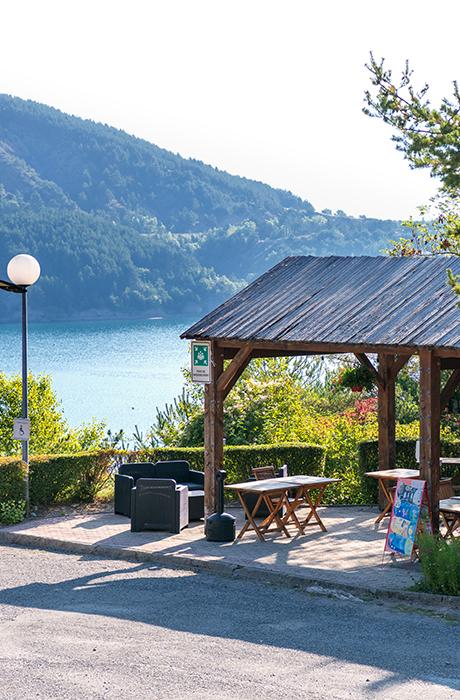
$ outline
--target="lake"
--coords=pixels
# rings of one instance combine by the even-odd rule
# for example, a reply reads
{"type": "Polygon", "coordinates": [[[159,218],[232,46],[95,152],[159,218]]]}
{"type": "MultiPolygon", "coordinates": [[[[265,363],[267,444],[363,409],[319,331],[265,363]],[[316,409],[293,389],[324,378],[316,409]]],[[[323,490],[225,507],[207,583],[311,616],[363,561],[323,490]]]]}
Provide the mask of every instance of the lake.
{"type": "MultiPolygon", "coordinates": [[[[129,321],[107,321],[56,323],[30,323],[29,328],[29,368],[31,372],[51,374],[57,395],[61,399],[66,419],[72,425],[77,425],[94,418],[105,420],[112,430],[123,428],[128,435],[132,434],[135,424],[144,432],[152,423],[157,407],[162,407],[180,393],[183,383],[181,368],[189,365],[188,342],[180,339],[178,335],[198,319],[185,316],[172,319],[156,319],[129,321]]],[[[21,324],[0,324],[0,369],[8,374],[21,372],[21,324]]]]}

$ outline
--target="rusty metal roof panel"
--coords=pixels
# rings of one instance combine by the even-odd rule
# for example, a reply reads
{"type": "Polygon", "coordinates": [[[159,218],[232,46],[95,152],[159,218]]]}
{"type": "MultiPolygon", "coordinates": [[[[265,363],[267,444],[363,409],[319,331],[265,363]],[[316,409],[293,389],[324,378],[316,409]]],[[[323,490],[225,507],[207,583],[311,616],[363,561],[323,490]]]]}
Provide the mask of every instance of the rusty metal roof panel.
{"type": "Polygon", "coordinates": [[[216,338],[243,341],[293,341],[307,343],[321,343],[377,345],[431,346],[460,348],[460,310],[457,305],[458,298],[447,284],[447,269],[460,275],[460,259],[446,256],[394,257],[326,257],[299,256],[288,257],[184,332],[183,338],[206,339],[216,338]]]}

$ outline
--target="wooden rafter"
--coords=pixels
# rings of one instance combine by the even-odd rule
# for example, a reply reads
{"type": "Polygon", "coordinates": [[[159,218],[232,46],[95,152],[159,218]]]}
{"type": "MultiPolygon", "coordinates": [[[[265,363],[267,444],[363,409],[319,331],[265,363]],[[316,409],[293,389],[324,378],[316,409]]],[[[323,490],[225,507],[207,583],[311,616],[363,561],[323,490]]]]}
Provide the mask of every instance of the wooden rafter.
{"type": "Polygon", "coordinates": [[[242,346],[233,359],[219,377],[217,383],[217,390],[221,392],[225,398],[240,376],[248,364],[251,358],[251,345],[242,346]]]}
{"type": "Polygon", "coordinates": [[[395,356],[394,360],[393,367],[394,376],[396,377],[401,369],[405,366],[411,357],[413,355],[407,354],[409,355],[399,355],[395,356]]]}

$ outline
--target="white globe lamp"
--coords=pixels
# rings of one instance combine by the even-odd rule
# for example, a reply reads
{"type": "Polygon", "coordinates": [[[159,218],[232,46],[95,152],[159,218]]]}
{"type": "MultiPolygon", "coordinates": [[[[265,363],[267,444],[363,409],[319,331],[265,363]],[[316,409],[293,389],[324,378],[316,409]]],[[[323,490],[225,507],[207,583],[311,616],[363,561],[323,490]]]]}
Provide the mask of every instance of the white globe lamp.
{"type": "Polygon", "coordinates": [[[7,274],[12,283],[19,286],[29,286],[34,284],[39,279],[40,273],[40,266],[37,260],[32,256],[28,254],[18,254],[11,259],[7,267],[7,274]]]}

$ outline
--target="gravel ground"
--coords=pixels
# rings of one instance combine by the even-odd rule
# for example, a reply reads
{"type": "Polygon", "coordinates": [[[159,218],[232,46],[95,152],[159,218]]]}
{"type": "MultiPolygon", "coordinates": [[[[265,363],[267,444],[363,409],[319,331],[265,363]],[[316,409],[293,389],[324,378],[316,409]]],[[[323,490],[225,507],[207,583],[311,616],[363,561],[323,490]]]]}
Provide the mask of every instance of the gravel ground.
{"type": "Polygon", "coordinates": [[[239,580],[234,580],[139,564],[0,546],[0,699],[8,700],[40,698],[48,700],[118,698],[185,700],[231,699],[248,700],[375,698],[460,698],[459,621],[458,617],[350,599],[326,597],[239,580]]]}

